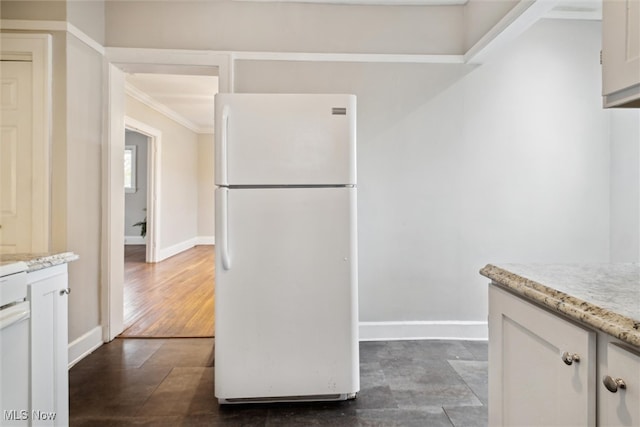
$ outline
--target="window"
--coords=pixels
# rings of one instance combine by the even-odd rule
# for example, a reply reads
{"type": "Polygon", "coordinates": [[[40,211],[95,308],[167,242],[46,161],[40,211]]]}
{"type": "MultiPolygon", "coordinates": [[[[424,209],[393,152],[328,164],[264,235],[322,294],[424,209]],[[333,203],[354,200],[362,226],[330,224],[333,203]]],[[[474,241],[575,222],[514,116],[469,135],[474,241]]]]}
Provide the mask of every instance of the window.
{"type": "Polygon", "coordinates": [[[136,145],[126,145],[124,152],[124,188],[126,193],[132,193],[136,192],[136,145]]]}

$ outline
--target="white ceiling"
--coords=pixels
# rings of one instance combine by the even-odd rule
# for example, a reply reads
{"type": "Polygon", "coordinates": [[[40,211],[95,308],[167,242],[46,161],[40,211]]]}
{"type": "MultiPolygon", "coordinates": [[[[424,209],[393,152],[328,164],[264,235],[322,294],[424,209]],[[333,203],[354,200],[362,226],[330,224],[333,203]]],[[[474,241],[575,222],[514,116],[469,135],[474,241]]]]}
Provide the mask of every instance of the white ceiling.
{"type": "MultiPolygon", "coordinates": [[[[127,83],[127,92],[134,97],[198,133],[213,133],[214,121],[214,96],[218,91],[218,76],[202,75],[211,72],[207,70],[191,70],[183,71],[194,75],[174,74],[181,71],[170,69],[144,69],[152,72],[138,72],[134,69],[129,69],[126,79],[127,83]]],[[[601,19],[602,7],[602,0],[560,0],[547,17],[565,19],[587,19],[594,20],[601,19]]],[[[423,4],[427,5],[444,4],[464,4],[468,0],[275,0],[279,1],[303,1],[317,3],[378,4],[423,4]]],[[[240,1],[275,1],[273,0],[236,0],[240,1]]]]}
{"type": "Polygon", "coordinates": [[[133,73],[126,75],[127,89],[128,94],[152,107],[198,133],[212,133],[214,124],[214,96],[218,91],[218,76],[164,74],[160,73],[133,73]]]}

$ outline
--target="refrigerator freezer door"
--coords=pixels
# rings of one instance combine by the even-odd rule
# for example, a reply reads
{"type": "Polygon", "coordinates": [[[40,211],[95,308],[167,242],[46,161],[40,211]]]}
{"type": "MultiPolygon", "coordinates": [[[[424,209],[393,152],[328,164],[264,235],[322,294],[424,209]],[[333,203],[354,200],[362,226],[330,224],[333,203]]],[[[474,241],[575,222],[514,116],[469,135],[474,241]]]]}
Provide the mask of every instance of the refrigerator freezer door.
{"type": "Polygon", "coordinates": [[[356,128],[356,99],[354,95],[248,94],[216,94],[216,107],[215,142],[216,148],[216,185],[222,186],[235,185],[356,185],[356,128]]]}
{"type": "Polygon", "coordinates": [[[352,188],[227,189],[216,189],[216,206],[225,206],[228,212],[218,212],[216,218],[217,235],[226,215],[226,248],[229,259],[228,269],[222,264],[221,247],[216,241],[215,338],[215,392],[217,399],[240,399],[353,394],[359,390],[357,310],[356,190],[352,188]]]}

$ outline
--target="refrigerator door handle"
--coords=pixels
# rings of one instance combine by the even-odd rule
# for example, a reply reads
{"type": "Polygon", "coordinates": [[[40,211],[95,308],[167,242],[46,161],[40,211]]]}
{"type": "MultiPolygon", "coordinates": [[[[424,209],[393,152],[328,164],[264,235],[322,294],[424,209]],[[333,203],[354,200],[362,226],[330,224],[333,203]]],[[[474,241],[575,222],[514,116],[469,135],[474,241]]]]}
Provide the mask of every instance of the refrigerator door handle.
{"type": "Polygon", "coordinates": [[[224,105],[222,112],[221,137],[221,159],[220,164],[222,181],[225,186],[228,182],[227,171],[227,154],[228,132],[229,112],[230,108],[229,105],[224,105]]]}
{"type": "Polygon", "coordinates": [[[231,260],[229,255],[228,240],[228,188],[221,188],[220,207],[219,211],[221,218],[221,228],[219,237],[221,250],[220,252],[222,265],[225,270],[230,270],[231,266],[231,260]]]}

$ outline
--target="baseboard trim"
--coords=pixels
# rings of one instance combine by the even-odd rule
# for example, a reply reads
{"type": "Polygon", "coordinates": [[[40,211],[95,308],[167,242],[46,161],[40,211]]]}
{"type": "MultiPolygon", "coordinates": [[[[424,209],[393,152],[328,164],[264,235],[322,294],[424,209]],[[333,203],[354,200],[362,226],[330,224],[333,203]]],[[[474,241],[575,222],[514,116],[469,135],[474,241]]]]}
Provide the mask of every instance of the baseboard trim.
{"type": "Polygon", "coordinates": [[[389,322],[359,322],[359,329],[360,341],[416,340],[429,339],[458,340],[488,340],[488,326],[487,322],[477,321],[391,321],[389,322]]]}
{"type": "Polygon", "coordinates": [[[215,236],[200,236],[198,237],[197,238],[197,245],[215,245],[215,236]]]}
{"type": "Polygon", "coordinates": [[[171,246],[169,247],[160,249],[158,256],[157,262],[159,262],[170,257],[189,249],[197,245],[198,243],[198,239],[199,238],[195,237],[190,239],[171,246]]]}
{"type": "Polygon", "coordinates": [[[69,369],[72,367],[103,344],[102,333],[102,327],[97,326],[72,342],[68,344],[68,365],[69,369]]]}
{"type": "Polygon", "coordinates": [[[144,237],[140,236],[125,236],[124,239],[124,244],[127,245],[145,245],[146,241],[144,237]]]}

